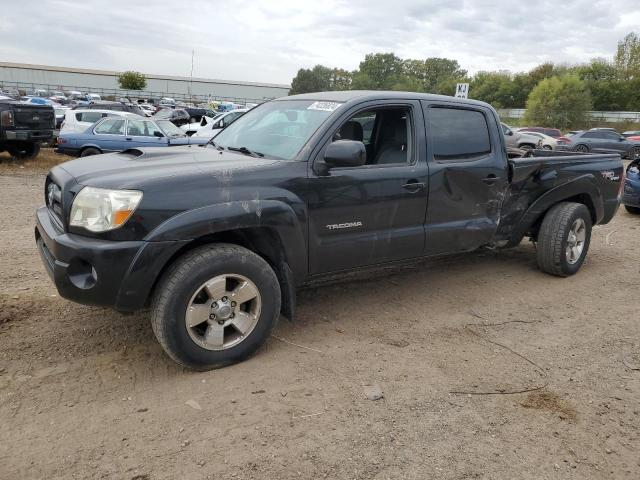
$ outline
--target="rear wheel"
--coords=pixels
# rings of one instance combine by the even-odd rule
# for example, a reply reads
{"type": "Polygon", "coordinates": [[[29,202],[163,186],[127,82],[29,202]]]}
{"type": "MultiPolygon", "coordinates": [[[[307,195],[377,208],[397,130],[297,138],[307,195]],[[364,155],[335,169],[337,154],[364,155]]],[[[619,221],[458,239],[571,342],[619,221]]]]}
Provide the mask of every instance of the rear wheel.
{"type": "Polygon", "coordinates": [[[590,212],[584,204],[570,202],[563,202],[552,207],[545,216],[538,233],[537,246],[537,262],[540,269],[545,272],[557,276],[566,277],[574,274],[579,270],[583,263],[589,248],[592,225],[590,212]]]}
{"type": "Polygon", "coordinates": [[[574,149],[574,151],[581,153],[587,153],[589,152],[589,148],[585,145],[583,144],[579,144],[581,145],[577,145],[574,149]]]}
{"type": "Polygon", "coordinates": [[[640,214],[640,207],[637,207],[626,205],[625,206],[626,211],[632,214],[640,214]]]}
{"type": "Polygon", "coordinates": [[[631,151],[629,156],[631,160],[639,159],[640,157],[640,146],[635,146],[631,151]]]}
{"type": "Polygon", "coordinates": [[[548,151],[552,150],[552,147],[550,145],[543,145],[542,149],[543,148],[545,150],[550,150],[548,151]]]}
{"type": "Polygon", "coordinates": [[[20,160],[27,159],[35,158],[39,154],[40,150],[40,143],[25,143],[18,145],[12,146],[7,149],[10,155],[15,158],[20,160]]]}
{"type": "Polygon", "coordinates": [[[518,147],[519,148],[523,150],[534,150],[535,146],[530,144],[523,144],[518,147]]]}
{"type": "Polygon", "coordinates": [[[280,286],[273,270],[265,260],[251,251],[239,246],[227,244],[216,244],[202,247],[186,254],[174,263],[159,282],[152,303],[152,326],[157,339],[167,354],[175,361],[188,368],[203,370],[220,367],[244,360],[256,351],[266,340],[279,317],[281,298],[280,286]]]}
{"type": "Polygon", "coordinates": [[[94,155],[98,155],[102,153],[101,151],[96,148],[89,147],[81,151],[80,157],[85,157],[94,155]]]}

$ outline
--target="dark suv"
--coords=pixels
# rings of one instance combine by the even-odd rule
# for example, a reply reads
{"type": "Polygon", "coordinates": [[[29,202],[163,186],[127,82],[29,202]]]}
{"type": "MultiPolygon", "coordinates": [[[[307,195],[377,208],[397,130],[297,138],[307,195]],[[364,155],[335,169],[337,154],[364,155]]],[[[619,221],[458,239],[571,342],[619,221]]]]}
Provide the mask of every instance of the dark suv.
{"type": "Polygon", "coordinates": [[[137,114],[145,117],[144,111],[137,105],[120,102],[94,101],[86,105],[79,105],[73,108],[76,109],[93,109],[108,110],[128,112],[137,114]]]}
{"type": "Polygon", "coordinates": [[[160,110],[152,117],[159,119],[165,119],[169,120],[177,126],[181,126],[190,123],[191,116],[186,109],[178,108],[174,109],[168,108],[160,110]]]}

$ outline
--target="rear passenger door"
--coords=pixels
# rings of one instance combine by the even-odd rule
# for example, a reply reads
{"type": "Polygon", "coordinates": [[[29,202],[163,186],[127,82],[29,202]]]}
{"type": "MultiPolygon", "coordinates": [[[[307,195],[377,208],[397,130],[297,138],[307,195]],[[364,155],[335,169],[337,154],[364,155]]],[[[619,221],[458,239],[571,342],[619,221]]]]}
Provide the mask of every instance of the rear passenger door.
{"type": "Polygon", "coordinates": [[[429,189],[426,222],[425,254],[434,255],[472,250],[490,242],[498,226],[503,198],[508,185],[506,154],[501,138],[499,125],[490,109],[480,106],[456,103],[422,101],[427,131],[427,156],[429,164],[429,189]]]}

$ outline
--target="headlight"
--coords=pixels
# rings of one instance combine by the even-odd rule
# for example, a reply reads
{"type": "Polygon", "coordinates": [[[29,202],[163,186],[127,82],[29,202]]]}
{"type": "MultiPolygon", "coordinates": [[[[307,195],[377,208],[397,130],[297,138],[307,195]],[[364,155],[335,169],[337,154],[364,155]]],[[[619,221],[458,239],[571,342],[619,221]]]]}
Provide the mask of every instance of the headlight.
{"type": "Polygon", "coordinates": [[[70,226],[82,227],[93,232],[103,232],[118,228],[125,224],[137,207],[143,196],[142,192],[133,190],[113,190],[90,187],[84,187],[76,196],[72,205],[70,220],[70,226]]]}

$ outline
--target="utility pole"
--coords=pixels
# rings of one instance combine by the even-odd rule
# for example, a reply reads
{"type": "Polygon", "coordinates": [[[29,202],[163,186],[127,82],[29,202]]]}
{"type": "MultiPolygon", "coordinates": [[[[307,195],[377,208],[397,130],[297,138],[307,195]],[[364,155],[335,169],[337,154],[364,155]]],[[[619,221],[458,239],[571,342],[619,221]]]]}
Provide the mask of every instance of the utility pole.
{"type": "Polygon", "coordinates": [[[192,50],[191,69],[190,78],[189,95],[190,99],[190,103],[193,103],[192,84],[193,80],[194,57],[195,52],[193,48],[192,50]]]}

